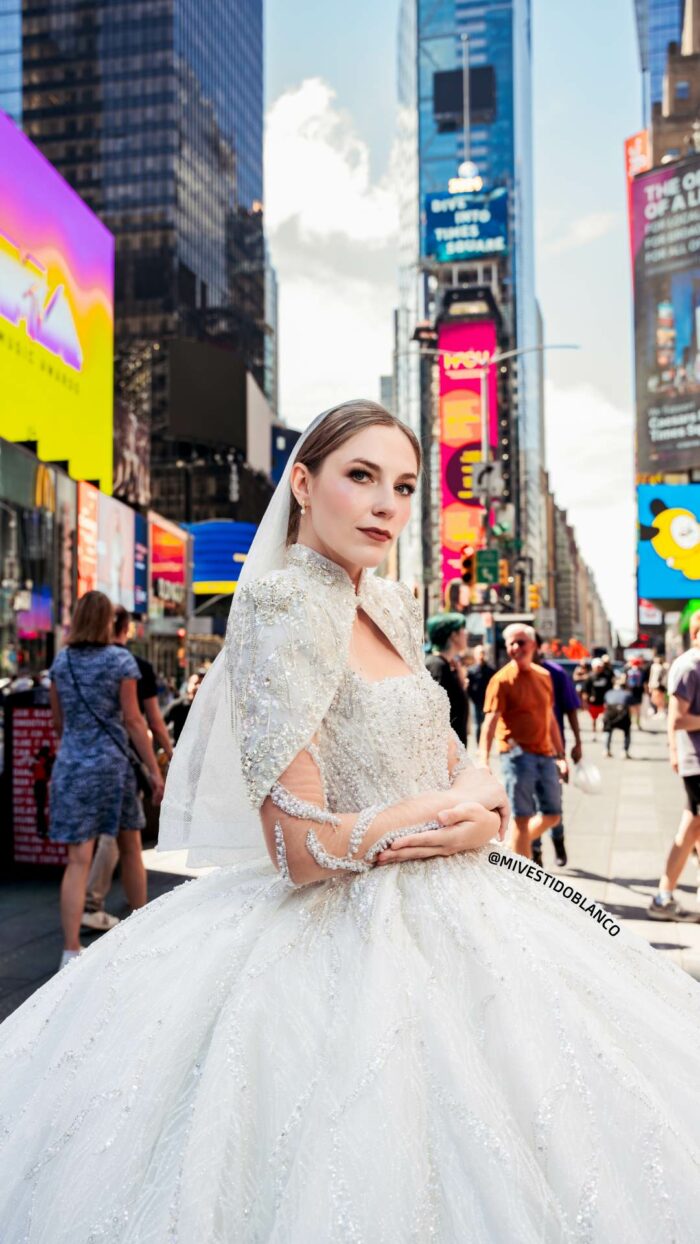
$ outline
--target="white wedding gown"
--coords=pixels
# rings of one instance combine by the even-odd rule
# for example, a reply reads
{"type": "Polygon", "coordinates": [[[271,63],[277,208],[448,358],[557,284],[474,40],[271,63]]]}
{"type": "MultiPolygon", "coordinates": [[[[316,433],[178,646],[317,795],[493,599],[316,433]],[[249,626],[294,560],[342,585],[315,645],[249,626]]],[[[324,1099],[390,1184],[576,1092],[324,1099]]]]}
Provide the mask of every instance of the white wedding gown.
{"type": "MultiPolygon", "coordinates": [[[[0,1029],[0,1238],[4,1244],[423,1244],[558,1244],[562,1242],[695,1244],[700,1237],[700,989],[686,974],[623,929],[614,937],[586,911],[534,879],[493,862],[491,845],[471,854],[391,866],[290,890],[270,865],[225,868],[182,885],[129,918],[31,997],[0,1029]]],[[[346,669],[320,734],[330,807],[359,808],[445,785],[449,726],[445,695],[424,672],[368,684],[346,669]]]]}

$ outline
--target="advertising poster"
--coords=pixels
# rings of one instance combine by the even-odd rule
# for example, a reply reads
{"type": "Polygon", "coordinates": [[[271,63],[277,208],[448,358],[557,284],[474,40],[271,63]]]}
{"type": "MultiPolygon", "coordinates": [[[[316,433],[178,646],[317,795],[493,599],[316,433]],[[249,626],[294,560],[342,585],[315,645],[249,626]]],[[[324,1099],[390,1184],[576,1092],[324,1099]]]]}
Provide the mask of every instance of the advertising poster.
{"type": "Polygon", "coordinates": [[[640,474],[652,474],[700,467],[700,156],[693,156],[637,177],[632,186],[632,221],[634,268],[637,427],[637,469],[640,474]]]}
{"type": "Polygon", "coordinates": [[[633,217],[632,196],[633,179],[641,173],[649,170],[651,166],[651,148],[649,131],[645,128],[624,141],[625,170],[627,189],[628,211],[628,223],[630,238],[630,249],[633,268],[634,262],[633,217]]]}
{"type": "Polygon", "coordinates": [[[507,223],[508,193],[503,186],[488,194],[480,193],[446,194],[442,193],[426,195],[424,200],[425,238],[424,255],[439,262],[459,261],[463,259],[477,259],[498,258],[507,255],[507,223]]]}
{"type": "Polygon", "coordinates": [[[97,588],[108,596],[114,605],[121,605],[132,613],[134,608],[134,511],[127,506],[103,493],[98,493],[97,588]]]}
{"type": "Polygon", "coordinates": [[[66,861],[66,850],[64,845],[48,841],[49,813],[49,788],[56,751],[56,742],[52,723],[51,710],[47,707],[26,706],[12,708],[11,747],[11,767],[14,855],[15,863],[48,864],[63,865],[66,861]]]}
{"type": "Polygon", "coordinates": [[[638,486],[639,545],[638,550],[638,595],[648,603],[663,600],[685,600],[700,597],[700,484],[682,485],[655,484],[638,486]]]}
{"type": "Polygon", "coordinates": [[[134,514],[134,612],[141,614],[146,614],[148,609],[148,525],[146,520],[141,514],[134,514]]]}
{"type": "Polygon", "coordinates": [[[98,529],[98,503],[99,491],[89,483],[81,481],[78,485],[77,552],[78,576],[78,599],[87,592],[96,589],[97,585],[98,529]]]}
{"type": "MultiPolygon", "coordinates": [[[[481,370],[497,350],[496,324],[492,319],[479,322],[457,322],[440,324],[438,332],[439,369],[439,395],[441,496],[442,589],[460,575],[461,551],[467,544],[478,550],[484,543],[484,510],[474,495],[472,484],[472,466],[482,458],[481,431],[481,370]]],[[[487,388],[489,440],[492,450],[498,445],[498,404],[496,368],[489,367],[487,388]]]]}
{"type": "Polygon", "coordinates": [[[113,383],[113,297],[114,237],[12,121],[0,111],[0,435],[11,441],[37,440],[39,457],[46,461],[67,459],[72,477],[99,480],[104,491],[112,491],[113,383]]]}
{"type": "Polygon", "coordinates": [[[147,416],[139,414],[125,401],[117,397],[114,408],[114,465],[113,496],[133,505],[147,506],[150,501],[150,429],[147,416]]]}
{"type": "Polygon", "coordinates": [[[149,618],[184,616],[186,608],[187,576],[187,535],[180,528],[152,512],[149,516],[149,569],[150,581],[149,618]]]}

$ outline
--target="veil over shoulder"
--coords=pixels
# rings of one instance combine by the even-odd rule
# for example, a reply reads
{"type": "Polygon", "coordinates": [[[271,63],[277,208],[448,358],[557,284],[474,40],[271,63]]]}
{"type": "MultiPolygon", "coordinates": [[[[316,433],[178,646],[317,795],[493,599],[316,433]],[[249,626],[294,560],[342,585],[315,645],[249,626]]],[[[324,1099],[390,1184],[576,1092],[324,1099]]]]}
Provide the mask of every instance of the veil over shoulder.
{"type": "Polygon", "coordinates": [[[258,809],[270,785],[264,788],[268,772],[287,755],[283,768],[311,735],[333,693],[332,670],[315,661],[313,620],[304,618],[304,600],[287,592],[282,582],[276,586],[273,572],[284,569],[288,555],[287,538],[291,498],[290,480],[293,463],[307,436],[333,411],[334,406],[314,419],[294,448],[243,566],[230,610],[225,643],[205,677],[193,703],[170,766],[160,818],[159,851],[187,849],[190,867],[244,863],[266,858],[258,809]],[[255,654],[255,612],[275,597],[281,638],[296,634],[297,687],[301,689],[293,704],[278,703],[276,720],[269,719],[268,730],[259,730],[258,750],[242,749],[242,737],[250,712],[265,712],[265,681],[258,683],[256,697],[245,693],[253,676],[267,677],[285,654],[275,649],[273,631],[268,635],[269,652],[255,654]]]}

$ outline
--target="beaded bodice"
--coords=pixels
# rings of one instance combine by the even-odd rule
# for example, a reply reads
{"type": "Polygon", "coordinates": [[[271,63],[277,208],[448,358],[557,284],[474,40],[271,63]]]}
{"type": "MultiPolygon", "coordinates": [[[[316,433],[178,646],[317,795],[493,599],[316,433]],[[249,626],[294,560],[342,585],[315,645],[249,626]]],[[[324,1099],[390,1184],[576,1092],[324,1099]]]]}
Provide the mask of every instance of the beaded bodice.
{"type": "Polygon", "coordinates": [[[377,802],[390,803],[429,790],[449,788],[448,753],[450,734],[449,706],[447,697],[427,671],[369,682],[347,667],[318,734],[318,749],[325,781],[328,808],[335,811],[357,811],[377,802]]]}

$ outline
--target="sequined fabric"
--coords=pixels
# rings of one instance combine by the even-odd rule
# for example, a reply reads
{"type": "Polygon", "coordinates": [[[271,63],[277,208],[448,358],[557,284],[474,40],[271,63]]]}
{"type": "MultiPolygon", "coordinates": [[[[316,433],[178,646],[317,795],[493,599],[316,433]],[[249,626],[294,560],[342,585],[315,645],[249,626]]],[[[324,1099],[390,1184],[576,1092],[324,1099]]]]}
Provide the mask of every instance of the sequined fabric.
{"type": "MultiPolygon", "coordinates": [[[[43,987],[0,1028],[0,1238],[4,1244],[438,1244],[696,1244],[700,1171],[700,991],[694,980],[624,929],[614,937],[564,896],[498,863],[519,858],[489,847],[470,854],[379,868],[293,889],[273,868],[220,869],[182,886],[129,918],[43,987]]],[[[371,808],[425,788],[448,785],[449,718],[445,696],[420,668],[414,649],[409,676],[367,684],[341,665],[311,753],[322,768],[329,811],[371,808]]],[[[250,704],[250,743],[265,771],[250,781],[256,798],[276,781],[288,745],[309,746],[309,737],[288,717],[289,738],[265,740],[271,697],[258,716],[250,704]]],[[[395,624],[396,647],[411,657],[410,602],[395,624]]],[[[277,703],[286,691],[270,648],[277,703]]],[[[320,695],[310,673],[309,703],[316,714],[320,695]]]]}

